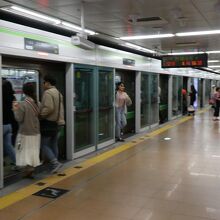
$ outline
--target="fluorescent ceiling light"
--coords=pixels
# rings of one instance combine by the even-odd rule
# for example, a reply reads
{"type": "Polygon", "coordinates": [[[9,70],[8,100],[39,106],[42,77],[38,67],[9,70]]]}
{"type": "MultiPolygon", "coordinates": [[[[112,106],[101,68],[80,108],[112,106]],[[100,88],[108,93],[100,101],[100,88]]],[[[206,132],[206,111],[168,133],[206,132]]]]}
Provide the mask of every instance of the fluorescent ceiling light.
{"type": "Polygon", "coordinates": [[[10,6],[12,7],[8,7],[0,8],[3,10],[18,14],[22,16],[28,17],[27,16],[31,18],[30,16],[32,16],[36,18],[39,18],[45,21],[54,23],[55,24],[60,24],[61,22],[61,20],[45,15],[31,10],[16,6],[10,6]]]}
{"type": "Polygon", "coordinates": [[[220,65],[213,65],[211,66],[207,66],[210,68],[220,68],[220,65]]]}
{"type": "Polygon", "coordinates": [[[155,51],[145,48],[141,48],[141,50],[146,52],[153,53],[157,53],[155,51]]]}
{"type": "MultiPolygon", "coordinates": [[[[2,10],[7,11],[11,13],[13,13],[26,17],[38,20],[45,22],[54,24],[59,26],[61,27],[65,26],[75,30],[75,31],[82,32],[82,28],[76,25],[66,22],[62,21],[59,19],[54,18],[37,12],[27,9],[17,6],[13,5],[15,6],[5,7],[0,8],[2,10]],[[59,25],[64,25],[62,26],[59,25]]],[[[91,30],[86,29],[84,30],[87,34],[92,35],[96,34],[95,32],[91,30]]]]}
{"type": "Polygon", "coordinates": [[[146,35],[132,36],[120,37],[121,40],[133,40],[148,39],[162,38],[166,38],[173,37],[176,35],[172,34],[159,34],[155,35],[146,35]]]}
{"type": "Polygon", "coordinates": [[[204,35],[219,34],[220,34],[220,30],[213,30],[209,31],[204,31],[190,32],[176,33],[175,35],[180,37],[185,36],[191,36],[204,35]]]}
{"type": "Polygon", "coordinates": [[[215,63],[220,62],[220,60],[208,60],[209,63],[215,63]]]}
{"type": "Polygon", "coordinates": [[[131,43],[126,42],[125,45],[135,49],[140,50],[151,53],[155,53],[155,51],[145,48],[142,47],[131,43]]]}
{"type": "Polygon", "coordinates": [[[207,51],[206,53],[210,54],[219,53],[220,53],[220,51],[207,51]]]}
{"type": "Polygon", "coordinates": [[[180,52],[168,53],[168,55],[185,55],[198,54],[202,54],[206,52],[200,52],[202,51],[198,52],[180,52]]]}
{"type": "MultiPolygon", "coordinates": [[[[82,32],[83,29],[80,27],[71,23],[62,21],[61,23],[62,25],[72,29],[77,30],[82,32]]],[[[88,29],[84,29],[85,32],[91,35],[95,35],[96,33],[93,31],[88,29]]]]}

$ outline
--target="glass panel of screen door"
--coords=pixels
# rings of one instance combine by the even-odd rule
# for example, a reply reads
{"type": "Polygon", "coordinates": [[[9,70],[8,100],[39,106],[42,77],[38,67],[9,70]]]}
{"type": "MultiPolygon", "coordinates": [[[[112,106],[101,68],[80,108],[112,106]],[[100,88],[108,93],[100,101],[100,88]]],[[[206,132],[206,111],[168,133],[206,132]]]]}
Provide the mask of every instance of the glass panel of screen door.
{"type": "Polygon", "coordinates": [[[94,71],[95,71],[94,67],[82,66],[76,66],[75,69],[74,81],[75,85],[75,109],[76,107],[75,116],[75,150],[76,152],[82,150],[83,150],[92,146],[95,144],[94,137],[94,131],[95,133],[94,126],[95,121],[94,108],[94,71]]]}
{"type": "Polygon", "coordinates": [[[98,73],[99,71],[99,81],[98,90],[99,88],[98,95],[99,96],[98,103],[98,143],[102,143],[109,140],[113,139],[114,114],[113,103],[114,96],[113,77],[113,70],[111,69],[99,68],[98,73]]]}

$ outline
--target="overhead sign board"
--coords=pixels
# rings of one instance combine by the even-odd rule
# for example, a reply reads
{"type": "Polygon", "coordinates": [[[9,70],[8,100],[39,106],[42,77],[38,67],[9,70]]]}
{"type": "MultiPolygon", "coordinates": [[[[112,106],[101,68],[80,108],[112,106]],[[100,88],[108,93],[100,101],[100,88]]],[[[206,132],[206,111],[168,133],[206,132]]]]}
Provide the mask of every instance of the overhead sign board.
{"type": "Polygon", "coordinates": [[[162,56],[161,64],[162,68],[177,68],[194,67],[207,67],[208,65],[208,56],[205,52],[204,54],[200,54],[182,55],[170,55],[162,56]]]}
{"type": "Polygon", "coordinates": [[[123,58],[123,65],[126,65],[135,66],[135,60],[126,58],[123,58]]]}
{"type": "Polygon", "coordinates": [[[59,54],[59,48],[57,44],[54,44],[46,42],[30,39],[29,38],[25,38],[24,41],[25,45],[25,49],[27,50],[31,50],[36,51],[50,53],[55,54],[59,54]]]}

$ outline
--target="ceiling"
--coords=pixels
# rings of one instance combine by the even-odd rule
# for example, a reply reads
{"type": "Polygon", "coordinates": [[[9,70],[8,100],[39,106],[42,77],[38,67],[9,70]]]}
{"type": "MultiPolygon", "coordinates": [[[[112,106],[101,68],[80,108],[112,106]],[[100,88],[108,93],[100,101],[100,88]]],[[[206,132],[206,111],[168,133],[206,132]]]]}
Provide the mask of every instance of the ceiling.
{"type": "MultiPolygon", "coordinates": [[[[113,37],[118,37],[136,35],[166,33],[171,33],[220,29],[220,0],[134,0],[85,0],[84,4],[85,26],[88,28],[100,33],[99,37],[104,38],[106,37],[116,42],[113,37]]],[[[129,42],[139,45],[152,50],[156,50],[162,52],[181,51],[193,51],[220,50],[220,34],[212,35],[184,37],[178,37],[159,39],[133,40],[129,42]]],[[[69,22],[80,25],[81,10],[80,12],[81,1],[77,0],[0,0],[0,7],[12,4],[23,6],[69,22]]],[[[209,59],[220,59],[220,54],[210,54],[209,59]]]]}

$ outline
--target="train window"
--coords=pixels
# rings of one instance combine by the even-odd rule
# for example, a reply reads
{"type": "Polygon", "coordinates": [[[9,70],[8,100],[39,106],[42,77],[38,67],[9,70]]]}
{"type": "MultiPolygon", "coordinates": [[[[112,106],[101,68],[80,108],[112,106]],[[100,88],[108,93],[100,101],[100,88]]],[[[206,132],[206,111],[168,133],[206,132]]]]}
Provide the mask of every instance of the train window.
{"type": "MultiPolygon", "coordinates": [[[[38,75],[39,75],[38,71],[34,70],[23,69],[7,68],[3,68],[2,71],[2,78],[5,78],[11,82],[14,90],[15,92],[15,96],[18,101],[20,101],[24,99],[24,95],[22,91],[22,88],[25,83],[30,82],[36,83],[36,86],[37,90],[39,86],[37,85],[38,83],[38,75]]],[[[36,91],[37,93],[38,95],[38,91],[36,91]]]]}

